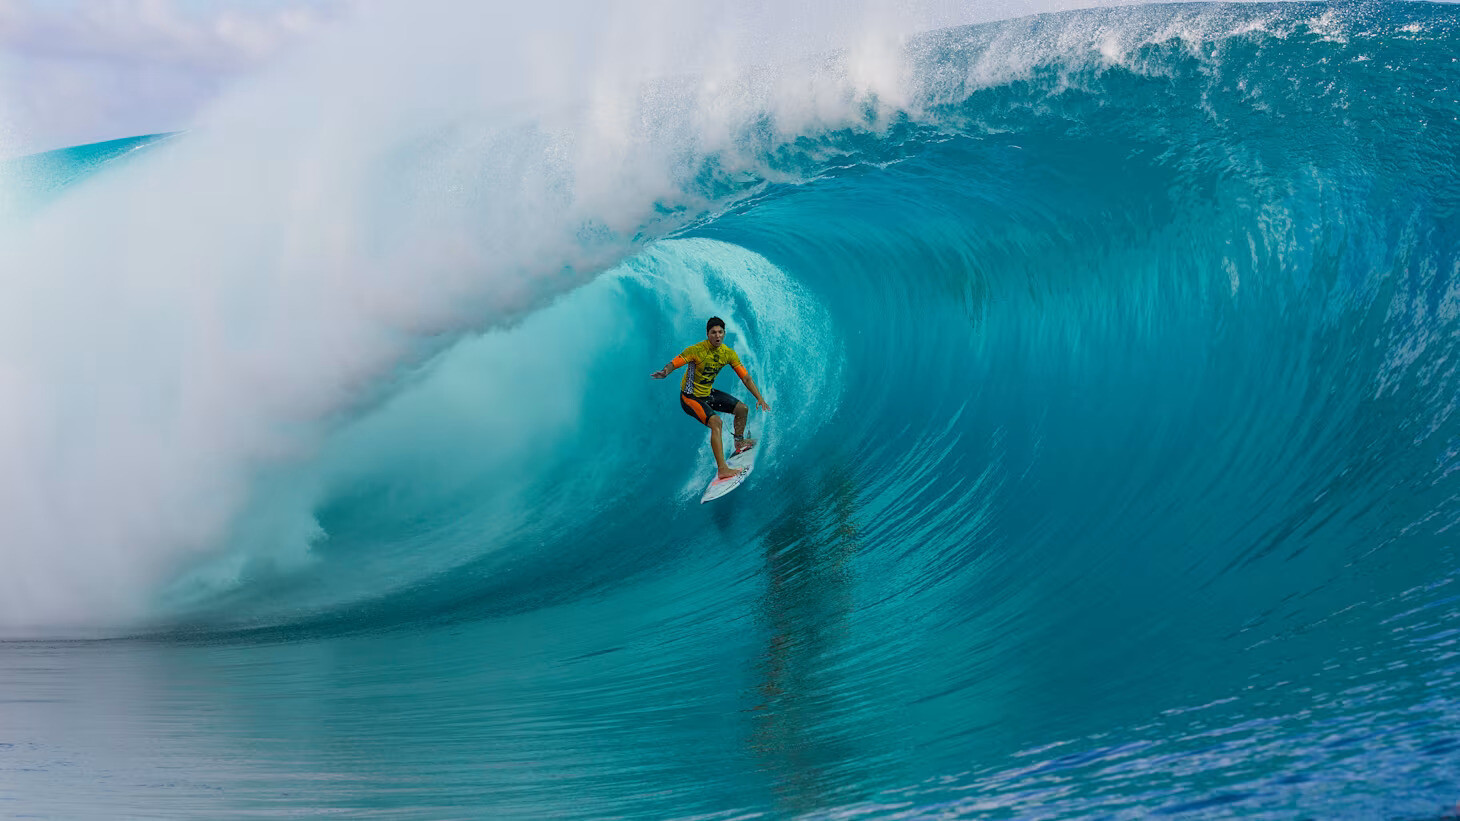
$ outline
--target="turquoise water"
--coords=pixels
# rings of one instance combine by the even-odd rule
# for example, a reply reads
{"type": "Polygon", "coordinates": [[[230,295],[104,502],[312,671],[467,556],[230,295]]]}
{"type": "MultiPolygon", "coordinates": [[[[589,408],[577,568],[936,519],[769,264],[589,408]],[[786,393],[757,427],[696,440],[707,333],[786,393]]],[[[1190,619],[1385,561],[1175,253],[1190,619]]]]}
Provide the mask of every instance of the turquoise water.
{"type": "MultiPolygon", "coordinates": [[[[57,487],[111,488],[127,500],[106,530],[76,529],[44,555],[6,534],[18,576],[0,655],[0,814],[52,817],[242,817],[321,811],[353,817],[609,818],[1443,818],[1460,798],[1455,522],[1460,521],[1456,353],[1460,330],[1460,11],[1430,4],[1341,9],[1303,5],[1084,11],[932,33],[909,48],[910,99],[869,107],[849,124],[788,135],[754,119],[731,151],[693,153],[639,224],[581,221],[571,262],[550,267],[551,289],[498,295],[477,319],[421,321],[370,263],[398,251],[392,212],[369,212],[335,240],[365,263],[320,282],[303,279],[286,254],[239,243],[249,276],[228,282],[219,314],[190,274],[165,290],[143,275],[65,270],[146,322],[78,324],[84,356],[6,360],[70,367],[51,391],[64,414],[46,431],[117,456],[100,463],[58,445],[57,487]],[[650,372],[694,340],[714,313],[776,409],[750,418],[765,445],[753,477],[722,502],[697,503],[712,466],[704,436],[650,372]],[[389,330],[391,367],[355,367],[349,337],[278,295],[319,287],[389,330]],[[115,531],[155,569],[124,618],[77,586],[115,531]],[[237,499],[216,526],[149,527],[147,483],[174,470],[192,487],[237,499]],[[144,353],[113,395],[93,348],[132,345],[144,353]],[[202,375],[179,349],[210,345],[216,316],[231,346],[202,375]],[[133,430],[70,403],[79,395],[147,421],[133,430]],[[342,370],[350,389],[292,404],[288,399],[342,370]],[[268,428],[282,437],[245,451],[231,434],[268,428]]],[[[188,185],[150,186],[189,150],[209,163],[207,133],[128,150],[78,149],[46,156],[48,174],[8,236],[108,218],[107,202],[177,197],[188,185]]],[[[464,167],[442,145],[411,142],[367,168],[369,184],[445,223],[521,189],[469,174],[434,194],[411,175],[464,167]]],[[[449,280],[469,314],[488,264],[449,280]]],[[[120,259],[134,246],[96,228],[120,259]]]]}

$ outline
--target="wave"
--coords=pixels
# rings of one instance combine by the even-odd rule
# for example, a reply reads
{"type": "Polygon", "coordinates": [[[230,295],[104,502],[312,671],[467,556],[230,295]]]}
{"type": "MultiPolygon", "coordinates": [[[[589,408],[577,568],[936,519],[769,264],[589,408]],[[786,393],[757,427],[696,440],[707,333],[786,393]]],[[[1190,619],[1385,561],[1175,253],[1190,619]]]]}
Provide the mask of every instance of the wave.
{"type": "MultiPolygon", "coordinates": [[[[832,475],[856,475],[883,560],[942,590],[1018,588],[994,599],[1014,613],[1042,601],[1046,562],[1117,597],[1166,602],[1176,614],[1193,590],[1230,618],[1188,617],[1213,634],[1308,617],[1352,596],[1357,570],[1405,545],[1405,580],[1435,569],[1419,544],[1452,520],[1449,336],[1454,268],[1455,139],[1444,94],[1454,22],[1443,8],[1405,7],[1370,13],[1299,6],[1122,8],[949,29],[907,40],[890,64],[849,49],[824,62],[654,83],[565,112],[469,105],[436,90],[407,127],[380,122],[385,102],[298,115],[298,95],[266,82],[188,136],[151,146],[12,218],[5,244],[8,408],[6,625],[353,625],[486,616],[611,586],[654,569],[705,526],[686,500],[708,461],[699,432],[640,373],[694,339],[703,314],[720,312],[779,410],[765,419],[768,460],[726,528],[750,534],[783,512],[749,500],[832,475]]],[[[340,71],[337,53],[305,72],[319,83],[340,71]]]]}
{"type": "MultiPolygon", "coordinates": [[[[1094,9],[861,41],[821,58],[717,63],[724,52],[632,61],[585,92],[577,63],[537,72],[548,106],[480,78],[531,53],[482,50],[463,25],[418,64],[361,47],[406,24],[395,11],[230,100],[187,135],[36,157],[3,172],[17,197],[0,230],[0,552],[0,622],[7,634],[143,636],[160,647],[241,645],[245,665],[323,635],[362,658],[399,652],[372,698],[461,697],[461,711],[402,711],[421,724],[422,772],[466,773],[470,732],[520,730],[547,770],[609,772],[567,798],[498,790],[492,773],[420,794],[536,815],[617,814],[662,817],[749,802],[785,814],[1224,814],[1432,815],[1453,780],[1453,537],[1459,517],[1460,121],[1457,13],[1451,6],[1282,4],[1094,9]],[[750,420],[765,449],[745,488],[707,507],[696,498],[711,469],[705,434],[648,373],[697,338],[715,313],[775,409],[750,420]],[[714,731],[734,703],[751,737],[707,745],[714,731]],[[317,94],[363,79],[379,93],[365,101],[317,94]],[[685,765],[643,766],[661,748],[685,765]]],[[[315,778],[310,800],[359,809],[353,787],[315,778]]],[[[300,696],[290,675],[257,683],[249,697],[300,696]]],[[[288,737],[244,707],[260,738],[288,737]]]]}

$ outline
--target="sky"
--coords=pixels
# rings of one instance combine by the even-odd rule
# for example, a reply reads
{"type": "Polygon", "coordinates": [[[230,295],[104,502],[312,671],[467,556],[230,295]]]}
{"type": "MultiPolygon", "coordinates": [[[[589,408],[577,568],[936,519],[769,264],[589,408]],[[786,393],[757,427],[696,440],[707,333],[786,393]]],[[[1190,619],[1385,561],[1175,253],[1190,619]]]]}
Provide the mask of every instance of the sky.
{"type": "Polygon", "coordinates": [[[0,158],[91,142],[185,128],[198,109],[230,83],[290,53],[348,12],[348,0],[0,0],[0,158]]]}

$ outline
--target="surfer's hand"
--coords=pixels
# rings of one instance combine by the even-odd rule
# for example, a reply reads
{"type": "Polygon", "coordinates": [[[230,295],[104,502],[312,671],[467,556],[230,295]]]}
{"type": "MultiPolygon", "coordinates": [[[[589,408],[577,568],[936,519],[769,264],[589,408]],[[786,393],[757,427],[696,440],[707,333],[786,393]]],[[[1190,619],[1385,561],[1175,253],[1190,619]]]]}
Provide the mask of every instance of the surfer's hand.
{"type": "Polygon", "coordinates": [[[651,378],[656,379],[663,379],[667,377],[667,373],[662,370],[651,373],[651,378]]]}
{"type": "Polygon", "coordinates": [[[757,399],[760,410],[764,411],[769,412],[771,409],[770,405],[762,399],[758,400],[757,399]]]}

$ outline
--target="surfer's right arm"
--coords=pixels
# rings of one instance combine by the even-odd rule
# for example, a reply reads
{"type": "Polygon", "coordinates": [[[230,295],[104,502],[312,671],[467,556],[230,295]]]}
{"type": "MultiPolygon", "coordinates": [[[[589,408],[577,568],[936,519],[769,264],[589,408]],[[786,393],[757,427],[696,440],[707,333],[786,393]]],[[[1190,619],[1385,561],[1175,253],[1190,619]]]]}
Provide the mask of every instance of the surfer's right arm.
{"type": "Polygon", "coordinates": [[[674,370],[686,364],[688,360],[681,355],[676,357],[662,369],[651,374],[651,377],[655,379],[664,379],[674,370]]]}

